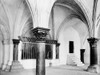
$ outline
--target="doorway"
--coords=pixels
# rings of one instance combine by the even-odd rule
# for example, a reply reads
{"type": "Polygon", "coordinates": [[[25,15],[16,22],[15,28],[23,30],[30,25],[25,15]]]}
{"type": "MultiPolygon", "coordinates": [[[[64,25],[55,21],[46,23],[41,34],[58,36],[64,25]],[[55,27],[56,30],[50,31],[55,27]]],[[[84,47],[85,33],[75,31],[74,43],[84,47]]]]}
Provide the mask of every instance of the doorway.
{"type": "Polygon", "coordinates": [[[69,53],[74,53],[74,41],[69,41],[69,53]]]}

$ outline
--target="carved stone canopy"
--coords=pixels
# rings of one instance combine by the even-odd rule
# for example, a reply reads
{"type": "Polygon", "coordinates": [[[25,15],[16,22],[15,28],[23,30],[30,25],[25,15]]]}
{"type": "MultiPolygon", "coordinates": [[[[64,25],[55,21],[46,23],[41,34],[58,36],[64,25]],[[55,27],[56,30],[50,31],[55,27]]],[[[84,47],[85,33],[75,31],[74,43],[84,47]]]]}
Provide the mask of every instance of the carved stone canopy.
{"type": "Polygon", "coordinates": [[[37,27],[32,30],[34,34],[37,39],[45,39],[46,37],[46,35],[48,35],[50,29],[39,27],[37,27]]]}

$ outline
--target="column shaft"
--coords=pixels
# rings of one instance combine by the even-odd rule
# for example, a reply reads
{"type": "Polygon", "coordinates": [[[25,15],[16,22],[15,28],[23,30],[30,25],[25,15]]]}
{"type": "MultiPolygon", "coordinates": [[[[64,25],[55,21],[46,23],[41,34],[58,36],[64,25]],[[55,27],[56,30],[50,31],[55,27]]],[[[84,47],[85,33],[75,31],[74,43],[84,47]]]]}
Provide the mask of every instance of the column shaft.
{"type": "Polygon", "coordinates": [[[2,70],[5,70],[7,66],[9,58],[9,40],[7,39],[8,40],[4,40],[3,43],[3,50],[4,48],[3,53],[3,59],[2,70]]]}
{"type": "Polygon", "coordinates": [[[0,70],[2,68],[3,58],[3,45],[1,40],[0,42],[0,70]]]}
{"type": "Polygon", "coordinates": [[[38,47],[37,53],[36,66],[36,75],[45,75],[45,43],[38,43],[37,47],[38,45],[37,49],[38,47]]]}
{"type": "Polygon", "coordinates": [[[13,55],[13,61],[18,61],[18,44],[14,44],[13,55]]]}
{"type": "Polygon", "coordinates": [[[56,44],[53,44],[53,53],[52,51],[53,55],[53,59],[56,59],[56,44]]]}
{"type": "Polygon", "coordinates": [[[13,42],[14,41],[10,40],[9,47],[10,51],[9,49],[9,54],[8,63],[6,68],[5,71],[9,71],[12,64],[13,58],[13,42]]]}
{"type": "Polygon", "coordinates": [[[9,55],[10,53],[8,65],[11,66],[12,65],[13,57],[13,43],[11,43],[10,46],[10,51],[9,55]]]}
{"type": "Polygon", "coordinates": [[[56,46],[56,57],[58,60],[59,56],[59,49],[60,43],[57,43],[56,46]]]}

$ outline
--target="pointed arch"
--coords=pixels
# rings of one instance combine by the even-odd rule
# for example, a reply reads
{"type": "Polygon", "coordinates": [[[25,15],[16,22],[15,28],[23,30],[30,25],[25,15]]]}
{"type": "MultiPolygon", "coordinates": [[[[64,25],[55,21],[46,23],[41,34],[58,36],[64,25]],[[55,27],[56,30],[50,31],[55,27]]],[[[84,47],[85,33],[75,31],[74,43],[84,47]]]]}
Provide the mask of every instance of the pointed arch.
{"type": "Polygon", "coordinates": [[[90,16],[91,16],[88,10],[81,0],[80,1],[79,0],[71,0],[69,1],[69,0],[58,0],[54,4],[52,8],[57,4],[59,5],[59,4],[70,9],[71,10],[77,13],[77,16],[79,16],[79,20],[81,16],[81,19],[83,22],[86,23],[86,26],[87,26],[89,33],[89,37],[91,37],[92,36],[92,26],[91,25],[92,25],[92,21],[91,19],[90,16]],[[77,10],[76,7],[74,5],[76,5],[78,8],[77,10]],[[71,3],[73,4],[71,5],[71,3]],[[81,14],[81,15],[78,15],[81,14]],[[71,7],[72,6],[72,7],[71,7]],[[77,12],[78,12],[78,13],[77,12]]]}
{"type": "MultiPolygon", "coordinates": [[[[57,41],[58,39],[60,35],[59,35],[62,29],[65,28],[66,25],[64,24],[66,19],[65,19],[61,24],[58,29],[57,32],[56,37],[57,41]]],[[[67,27],[74,25],[72,24],[76,25],[78,21],[79,22],[80,21],[76,18],[71,19],[73,20],[69,20],[67,21],[68,25],[67,27]]]]}
{"type": "Polygon", "coordinates": [[[14,38],[18,38],[18,36],[20,36],[23,31],[23,29],[26,25],[27,24],[28,26],[28,22],[32,24],[33,25],[31,12],[26,2],[27,1],[22,1],[19,6],[18,9],[16,16],[16,18],[14,26],[15,30],[14,28],[14,38]]]}
{"type": "Polygon", "coordinates": [[[75,1],[79,6],[83,12],[85,17],[86,17],[86,19],[89,31],[89,37],[93,36],[92,35],[92,29],[91,24],[92,26],[92,21],[89,16],[91,16],[88,10],[85,6],[81,0],[79,1],[80,0],[75,0],[75,1]]]}

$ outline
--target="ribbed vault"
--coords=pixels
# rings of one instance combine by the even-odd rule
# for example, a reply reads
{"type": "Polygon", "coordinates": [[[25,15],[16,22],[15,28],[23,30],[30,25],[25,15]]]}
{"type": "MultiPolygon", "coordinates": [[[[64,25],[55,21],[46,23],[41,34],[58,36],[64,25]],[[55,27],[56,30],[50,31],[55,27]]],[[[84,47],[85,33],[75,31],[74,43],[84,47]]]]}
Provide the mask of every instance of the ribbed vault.
{"type": "Polygon", "coordinates": [[[26,24],[30,26],[28,27],[33,27],[29,25],[28,23],[32,22],[31,23],[31,25],[33,24],[32,21],[32,17],[28,6],[25,0],[0,0],[0,25],[4,25],[3,26],[6,32],[3,32],[3,34],[5,34],[9,35],[10,40],[11,39],[15,38],[19,38],[18,37],[22,31],[24,27],[26,24]]]}
{"type": "Polygon", "coordinates": [[[88,16],[87,9],[86,10],[85,6],[82,6],[84,5],[80,2],[82,1],[74,0],[57,0],[58,6],[59,4],[63,6],[68,7],[72,10],[73,10],[76,16],[80,19],[87,25],[89,32],[90,34],[91,30],[91,18],[90,20],[91,16],[89,14],[88,16]]]}
{"type": "MultiPolygon", "coordinates": [[[[81,45],[83,46],[87,39],[87,36],[88,38],[91,34],[90,35],[91,27],[89,24],[90,20],[89,22],[89,18],[86,18],[89,16],[86,16],[86,15],[79,5],[74,1],[73,0],[67,1],[69,0],[58,0],[55,4],[52,10],[51,14],[52,22],[50,18],[50,21],[53,23],[51,24],[50,22],[50,25],[53,25],[49,27],[53,27],[50,29],[53,29],[54,33],[52,31],[51,34],[53,35],[54,39],[59,40],[60,33],[64,28],[64,30],[68,28],[72,27],[77,31],[80,36],[81,41],[81,45]]],[[[65,35],[69,35],[71,34],[67,34],[65,35]]]]}

